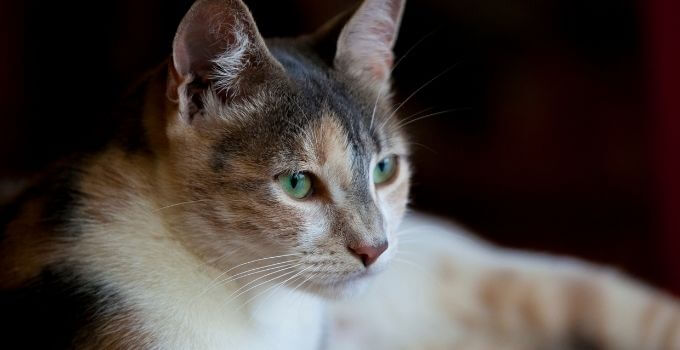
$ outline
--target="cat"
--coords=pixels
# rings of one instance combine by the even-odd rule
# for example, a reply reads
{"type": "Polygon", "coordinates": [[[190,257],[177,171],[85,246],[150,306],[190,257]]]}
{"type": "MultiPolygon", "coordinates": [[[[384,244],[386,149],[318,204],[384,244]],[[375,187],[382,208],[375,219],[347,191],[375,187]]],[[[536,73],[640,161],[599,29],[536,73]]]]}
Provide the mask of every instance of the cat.
{"type": "Polygon", "coordinates": [[[610,270],[578,261],[500,249],[475,238],[453,224],[407,210],[410,172],[408,141],[391,108],[390,75],[394,65],[392,52],[405,5],[404,0],[366,0],[308,36],[263,40],[247,7],[239,0],[197,0],[179,25],[168,62],[150,73],[138,89],[139,111],[126,114],[117,133],[102,149],[68,160],[3,212],[0,245],[0,301],[4,345],[19,348],[142,349],[680,349],[680,308],[674,299],[610,270]]]}

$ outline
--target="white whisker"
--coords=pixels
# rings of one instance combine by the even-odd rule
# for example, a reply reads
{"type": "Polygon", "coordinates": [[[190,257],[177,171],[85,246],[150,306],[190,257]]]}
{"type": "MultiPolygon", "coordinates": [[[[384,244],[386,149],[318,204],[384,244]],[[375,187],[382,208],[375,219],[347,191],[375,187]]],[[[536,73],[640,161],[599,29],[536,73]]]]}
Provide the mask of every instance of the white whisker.
{"type": "Polygon", "coordinates": [[[432,113],[422,116],[408,120],[404,120],[404,121],[396,125],[396,129],[400,129],[412,123],[425,119],[437,116],[444,114],[460,111],[466,110],[470,110],[472,108],[456,108],[454,109],[450,109],[438,112],[432,113]]]}
{"type": "Polygon", "coordinates": [[[412,247],[416,248],[418,247],[427,246],[428,244],[428,242],[421,241],[417,240],[410,240],[408,241],[403,241],[405,242],[400,241],[399,244],[399,248],[408,248],[412,247]]]}
{"type": "Polygon", "coordinates": [[[275,289],[271,292],[273,292],[277,290],[281,287],[287,282],[299,276],[305,271],[313,267],[314,266],[309,266],[306,268],[301,270],[292,276],[288,278],[282,282],[276,284],[255,295],[242,304],[237,310],[245,306],[261,295],[262,295],[273,289],[275,289]]]}
{"type": "Polygon", "coordinates": [[[295,253],[293,254],[287,254],[256,259],[236,265],[223,272],[213,279],[204,290],[197,295],[194,299],[199,297],[209,291],[215,283],[217,281],[223,276],[227,274],[237,268],[245,265],[261,261],[279,258],[293,256],[298,256],[300,255],[295,253]]]}
{"type": "MultiPolygon", "coordinates": [[[[240,296],[254,289],[278,279],[286,276],[295,273],[295,271],[291,271],[272,278],[260,283],[240,292],[234,296],[232,292],[233,298],[231,295],[230,297],[225,304],[226,305],[230,304],[231,302],[235,300],[240,296]]],[[[287,268],[268,274],[269,275],[282,272],[284,270],[289,269],[287,268]]],[[[238,289],[237,291],[242,289],[242,288],[246,286],[245,284],[244,286],[238,289]]],[[[266,275],[261,277],[261,278],[266,276],[268,275],[266,275]]],[[[255,280],[250,283],[257,281],[255,280]]]]}
{"type": "Polygon", "coordinates": [[[436,155],[439,154],[435,149],[424,144],[415,142],[406,142],[407,145],[412,146],[422,147],[424,149],[436,155]]]}
{"type": "Polygon", "coordinates": [[[309,277],[299,284],[294,287],[289,291],[288,295],[292,294],[294,291],[301,287],[301,286],[312,278],[318,275],[318,273],[313,273],[313,274],[309,276],[309,277]]]}
{"type": "Polygon", "coordinates": [[[456,67],[459,63],[458,62],[445,69],[445,70],[426,82],[417,89],[412,93],[402,102],[398,106],[388,117],[381,125],[380,128],[382,129],[390,119],[392,119],[397,112],[412,98],[419,92],[437,79],[444,75],[456,67]]]}
{"type": "MultiPolygon", "coordinates": [[[[299,263],[289,266],[283,267],[259,277],[254,279],[235,290],[228,298],[230,298],[252,284],[269,276],[279,273],[283,271],[289,270],[301,265],[303,265],[303,263],[299,263]]],[[[245,292],[249,291],[251,289],[246,289],[245,292]]],[[[242,294],[242,293],[237,295],[237,296],[242,294]]]]}
{"type": "MultiPolygon", "coordinates": [[[[433,109],[435,108],[433,107],[429,107],[412,114],[405,118],[403,119],[409,119],[418,117],[423,114],[428,112],[433,109]]],[[[389,140],[395,138],[395,136],[391,136],[393,137],[388,137],[387,140],[389,140]]],[[[395,108],[399,105],[397,104],[398,105],[393,106],[393,108],[395,108]]]]}
{"type": "MultiPolygon", "coordinates": [[[[317,273],[313,273],[305,279],[300,283],[290,290],[287,296],[291,295],[293,292],[300,288],[307,282],[318,275],[317,273]]],[[[298,305],[301,303],[302,297],[301,295],[298,295],[298,305]]],[[[299,306],[298,309],[299,311],[299,306]]]]}
{"type": "Polygon", "coordinates": [[[297,262],[292,260],[290,261],[273,264],[247,270],[231,276],[223,280],[216,282],[216,285],[229,283],[251,275],[257,274],[268,271],[274,270],[279,268],[286,267],[293,265],[297,262]]]}
{"type": "Polygon", "coordinates": [[[400,254],[404,254],[417,256],[421,256],[421,254],[417,252],[404,250],[399,249],[395,254],[395,256],[398,256],[400,254]]]}
{"type": "Polygon", "coordinates": [[[409,235],[414,233],[437,229],[439,227],[432,225],[421,225],[421,226],[405,228],[396,232],[396,236],[409,235]]]}
{"type": "MultiPolygon", "coordinates": [[[[312,273],[312,274],[291,289],[289,291],[286,295],[286,299],[291,296],[292,293],[302,286],[307,282],[313,278],[317,276],[317,273],[312,273]]],[[[294,302],[289,302],[289,307],[287,308],[288,312],[288,314],[290,313],[290,309],[293,305],[297,305],[298,306],[298,310],[299,312],[299,307],[304,299],[304,297],[302,294],[298,294],[294,302]]],[[[283,321],[287,320],[284,317],[283,321]]],[[[300,277],[299,275],[298,278],[300,277]]]]}
{"type": "Polygon", "coordinates": [[[398,262],[401,262],[405,264],[415,268],[426,274],[429,278],[435,279],[431,272],[426,269],[420,265],[412,261],[402,258],[396,257],[396,255],[393,259],[398,262]]]}
{"type": "MultiPolygon", "coordinates": [[[[388,76],[392,76],[393,73],[403,60],[417,47],[426,39],[435,33],[435,31],[432,31],[424,36],[420,39],[413,45],[399,58],[390,71],[388,76]]],[[[384,84],[379,91],[374,106],[371,117],[370,125],[369,130],[373,128],[374,121],[377,108],[378,102],[384,90],[388,84],[384,84]]]]}
{"type": "Polygon", "coordinates": [[[211,199],[201,199],[199,200],[189,201],[181,202],[165,206],[155,209],[154,208],[154,212],[158,212],[162,210],[178,206],[184,205],[191,204],[208,201],[211,201],[211,199]]]}

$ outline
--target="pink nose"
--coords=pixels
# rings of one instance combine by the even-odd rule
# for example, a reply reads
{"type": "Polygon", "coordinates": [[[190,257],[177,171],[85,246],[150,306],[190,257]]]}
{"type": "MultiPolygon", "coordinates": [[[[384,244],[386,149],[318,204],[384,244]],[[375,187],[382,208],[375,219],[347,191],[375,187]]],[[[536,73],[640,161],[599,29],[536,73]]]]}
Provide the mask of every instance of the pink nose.
{"type": "Polygon", "coordinates": [[[352,246],[348,247],[350,251],[360,258],[366,268],[367,267],[374,263],[382,253],[386,250],[388,246],[388,242],[384,242],[376,246],[364,245],[352,246]]]}

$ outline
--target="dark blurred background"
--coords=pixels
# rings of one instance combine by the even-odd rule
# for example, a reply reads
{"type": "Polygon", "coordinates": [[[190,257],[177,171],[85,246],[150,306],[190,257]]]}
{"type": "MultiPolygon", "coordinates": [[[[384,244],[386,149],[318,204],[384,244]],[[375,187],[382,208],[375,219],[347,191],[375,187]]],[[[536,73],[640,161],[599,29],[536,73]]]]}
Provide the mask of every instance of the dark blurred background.
{"type": "MultiPolygon", "coordinates": [[[[413,136],[416,171],[412,206],[457,220],[487,239],[507,246],[574,255],[620,268],[658,286],[679,291],[678,222],[678,141],[678,51],[675,43],[680,34],[672,13],[680,7],[672,0],[637,1],[622,0],[411,0],[408,4],[396,52],[398,58],[413,48],[394,73],[398,102],[450,67],[455,66],[418,92],[401,109],[405,118],[422,111],[421,115],[453,109],[446,113],[415,121],[407,126],[413,136]]],[[[193,0],[41,1],[3,1],[0,10],[0,91],[2,111],[0,121],[0,195],[10,196],[20,180],[39,172],[52,160],[94,144],[115,121],[110,112],[132,81],[168,56],[175,28],[193,0]]],[[[247,1],[265,37],[307,33],[353,2],[341,0],[247,1]]]]}

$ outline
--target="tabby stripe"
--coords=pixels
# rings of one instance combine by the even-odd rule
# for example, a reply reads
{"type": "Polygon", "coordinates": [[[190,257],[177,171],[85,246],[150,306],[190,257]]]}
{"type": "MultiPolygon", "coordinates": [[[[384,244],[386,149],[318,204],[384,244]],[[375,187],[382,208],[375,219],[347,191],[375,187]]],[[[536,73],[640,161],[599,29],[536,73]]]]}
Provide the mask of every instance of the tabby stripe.
{"type": "Polygon", "coordinates": [[[652,300],[645,308],[641,316],[640,323],[640,344],[647,344],[652,338],[653,328],[654,322],[661,306],[660,306],[658,301],[652,300]]]}
{"type": "Polygon", "coordinates": [[[517,286],[517,277],[512,271],[504,270],[492,273],[489,278],[481,282],[480,291],[480,296],[483,303],[490,315],[490,321],[501,331],[508,331],[506,325],[507,317],[503,317],[506,302],[510,299],[512,288],[517,286]]]}
{"type": "Polygon", "coordinates": [[[666,350],[666,348],[663,348],[660,342],[664,332],[666,323],[670,322],[670,321],[673,316],[672,310],[664,306],[661,302],[657,302],[657,311],[653,320],[652,321],[651,330],[649,334],[648,343],[642,343],[650,349],[661,349],[666,350]]]}
{"type": "Polygon", "coordinates": [[[673,314],[670,319],[666,324],[666,329],[662,332],[661,341],[662,349],[680,349],[680,314],[679,310],[673,310],[673,314]]]}
{"type": "Polygon", "coordinates": [[[597,341],[598,345],[607,348],[610,344],[606,344],[607,336],[604,301],[600,292],[596,285],[593,281],[584,279],[573,279],[568,281],[566,286],[567,300],[567,323],[570,332],[581,337],[586,337],[591,341],[597,341]]]}
{"type": "Polygon", "coordinates": [[[524,322],[531,327],[540,330],[545,328],[544,320],[541,314],[541,306],[539,303],[539,298],[535,288],[529,284],[526,284],[523,289],[522,297],[519,301],[518,306],[520,314],[523,315],[524,322]]]}

